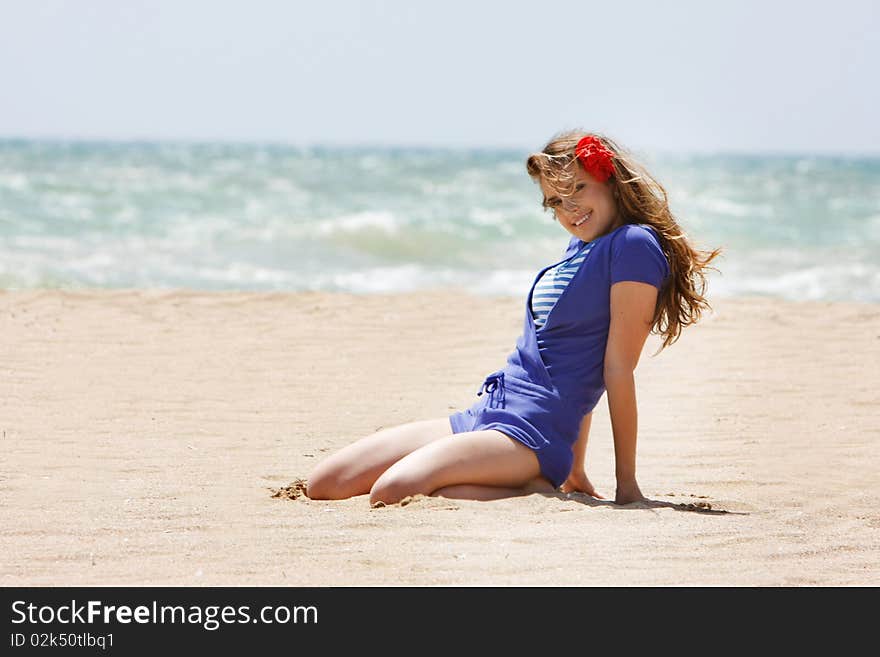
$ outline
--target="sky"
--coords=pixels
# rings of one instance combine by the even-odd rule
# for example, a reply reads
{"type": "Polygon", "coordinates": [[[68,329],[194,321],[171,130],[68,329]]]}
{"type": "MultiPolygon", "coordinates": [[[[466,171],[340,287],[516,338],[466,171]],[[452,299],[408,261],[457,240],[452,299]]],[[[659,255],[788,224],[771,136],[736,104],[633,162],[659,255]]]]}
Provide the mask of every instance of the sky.
{"type": "Polygon", "coordinates": [[[301,145],[358,145],[520,148],[539,148],[557,131],[578,128],[602,133],[631,148],[674,153],[748,152],[880,155],[880,37],[880,2],[849,0],[831,2],[755,1],[487,1],[225,0],[82,0],[0,0],[0,138],[234,141],[274,142],[301,145]]]}

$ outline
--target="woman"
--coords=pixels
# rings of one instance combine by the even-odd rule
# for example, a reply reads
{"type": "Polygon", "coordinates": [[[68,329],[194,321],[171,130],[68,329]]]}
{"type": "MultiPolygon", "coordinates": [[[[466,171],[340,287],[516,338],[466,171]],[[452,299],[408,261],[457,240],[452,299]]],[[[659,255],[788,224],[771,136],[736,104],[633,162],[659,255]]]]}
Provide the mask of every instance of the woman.
{"type": "Polygon", "coordinates": [[[319,464],[308,478],[307,493],[313,499],[340,499],[369,493],[371,504],[391,504],[415,493],[484,501],[536,492],[579,491],[598,497],[585,471],[584,458],[592,412],[603,393],[607,393],[614,440],[617,487],[614,502],[624,504],[644,499],[636,479],[637,412],[633,373],[649,332],[655,330],[664,337],[663,349],[677,340],[683,327],[695,323],[708,303],[702,294],[706,283],[703,271],[719,252],[695,252],[670,211],[664,188],[612,141],[600,135],[570,132],[556,135],[541,152],[527,158],[527,172],[541,188],[544,205],[571,237],[564,259],[540,271],[527,298],[524,331],[504,368],[487,376],[474,406],[447,418],[418,421],[379,431],[338,451],[319,464]]]}

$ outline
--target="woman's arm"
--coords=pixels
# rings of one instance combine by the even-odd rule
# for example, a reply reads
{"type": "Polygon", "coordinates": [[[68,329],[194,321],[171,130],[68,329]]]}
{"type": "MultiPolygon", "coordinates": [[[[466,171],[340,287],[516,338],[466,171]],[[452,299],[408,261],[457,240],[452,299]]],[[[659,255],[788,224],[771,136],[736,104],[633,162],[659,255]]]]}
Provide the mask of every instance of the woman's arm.
{"type": "Polygon", "coordinates": [[[632,281],[621,281],[611,286],[610,303],[611,317],[604,366],[604,377],[613,434],[617,485],[615,503],[623,504],[644,499],[636,479],[637,410],[634,374],[642,349],[650,332],[658,291],[653,285],[632,281]]]}

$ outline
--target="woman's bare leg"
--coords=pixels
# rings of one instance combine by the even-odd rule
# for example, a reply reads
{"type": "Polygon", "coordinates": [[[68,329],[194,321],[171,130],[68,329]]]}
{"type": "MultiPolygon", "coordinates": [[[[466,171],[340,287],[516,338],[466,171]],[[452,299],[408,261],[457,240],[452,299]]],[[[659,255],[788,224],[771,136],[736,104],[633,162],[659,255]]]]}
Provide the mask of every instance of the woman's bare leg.
{"type": "Polygon", "coordinates": [[[332,454],[316,466],[307,478],[307,495],[312,499],[342,499],[368,493],[378,477],[393,464],[410,453],[437,439],[452,435],[452,429],[448,418],[412,422],[384,429],[360,439],[332,454]]]}
{"type": "Polygon", "coordinates": [[[535,493],[546,493],[551,494],[555,492],[553,485],[543,477],[538,477],[520,488],[516,488],[492,486],[484,486],[465,484],[448,486],[434,491],[431,496],[442,497],[452,499],[460,499],[486,501],[529,495],[535,493]]]}
{"type": "Polygon", "coordinates": [[[469,493],[475,496],[468,499],[490,499],[523,494],[526,486],[535,485],[537,479],[542,479],[538,460],[534,451],[497,430],[484,430],[463,433],[437,439],[415,450],[394,463],[377,478],[370,491],[370,502],[396,503],[406,496],[418,494],[431,495],[445,489],[448,494],[469,493]],[[460,488],[463,484],[473,488],[460,488]]]}

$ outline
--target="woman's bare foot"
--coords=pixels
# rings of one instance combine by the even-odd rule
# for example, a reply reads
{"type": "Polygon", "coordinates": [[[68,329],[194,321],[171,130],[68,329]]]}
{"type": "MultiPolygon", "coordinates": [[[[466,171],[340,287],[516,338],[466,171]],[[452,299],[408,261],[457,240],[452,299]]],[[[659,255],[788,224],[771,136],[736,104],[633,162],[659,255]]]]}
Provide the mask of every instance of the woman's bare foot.
{"type": "Polygon", "coordinates": [[[641,492],[638,485],[634,480],[633,482],[618,483],[615,496],[615,504],[626,504],[645,501],[646,499],[641,492]]]}

